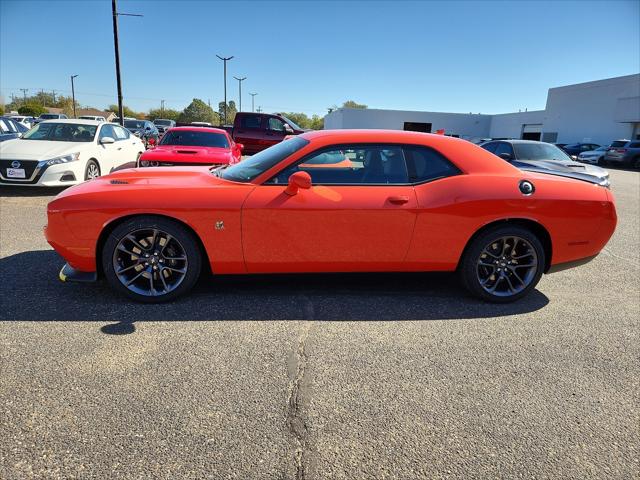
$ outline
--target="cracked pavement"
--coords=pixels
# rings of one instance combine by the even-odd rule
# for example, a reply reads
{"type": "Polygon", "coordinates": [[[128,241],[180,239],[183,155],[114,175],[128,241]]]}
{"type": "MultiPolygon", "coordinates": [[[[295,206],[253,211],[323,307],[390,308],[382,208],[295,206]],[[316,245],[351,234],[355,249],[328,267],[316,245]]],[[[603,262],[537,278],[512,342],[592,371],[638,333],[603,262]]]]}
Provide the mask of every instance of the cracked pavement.
{"type": "Polygon", "coordinates": [[[0,315],[0,478],[325,479],[530,478],[628,479],[639,476],[638,394],[640,286],[640,173],[611,169],[612,188],[618,203],[619,226],[606,251],[586,266],[543,277],[535,294],[514,305],[487,305],[464,296],[452,276],[427,274],[283,276],[203,279],[189,298],[167,305],[130,304],[102,285],[74,285],[57,282],[61,259],[48,247],[41,232],[50,191],[0,189],[0,274],[3,278],[0,315]]]}

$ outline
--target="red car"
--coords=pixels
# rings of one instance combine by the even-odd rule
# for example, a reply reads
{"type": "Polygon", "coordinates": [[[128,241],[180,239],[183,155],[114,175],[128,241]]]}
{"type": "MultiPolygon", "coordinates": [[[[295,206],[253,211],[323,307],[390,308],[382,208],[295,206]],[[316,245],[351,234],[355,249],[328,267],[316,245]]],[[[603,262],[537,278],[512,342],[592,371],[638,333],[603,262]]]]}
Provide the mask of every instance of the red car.
{"type": "Polygon", "coordinates": [[[617,218],[613,196],[608,188],[564,174],[524,172],[468,141],[439,135],[397,131],[340,130],[311,132],[286,140],[235,165],[213,168],[195,167],[124,170],[69,188],[48,204],[47,240],[67,262],[60,274],[62,280],[91,281],[103,275],[113,288],[138,301],[153,302],[172,300],[190,289],[208,265],[214,274],[313,272],[457,271],[467,289],[485,301],[506,302],[521,298],[534,288],[543,273],[586,262],[599,253],[614,232],[617,218]]]}
{"type": "Polygon", "coordinates": [[[155,148],[146,151],[138,158],[138,167],[163,166],[205,166],[234,164],[241,161],[243,145],[236,143],[225,130],[215,128],[195,127],[175,127],[168,130],[155,148]]]}

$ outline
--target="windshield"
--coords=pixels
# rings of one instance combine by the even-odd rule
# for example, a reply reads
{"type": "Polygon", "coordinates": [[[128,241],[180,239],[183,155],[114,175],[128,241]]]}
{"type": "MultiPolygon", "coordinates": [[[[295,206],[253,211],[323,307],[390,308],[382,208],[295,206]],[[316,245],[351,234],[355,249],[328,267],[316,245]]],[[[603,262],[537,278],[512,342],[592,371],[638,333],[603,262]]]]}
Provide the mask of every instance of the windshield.
{"type": "Polygon", "coordinates": [[[593,151],[604,151],[608,150],[609,147],[605,146],[602,146],[598,148],[593,151]]]}
{"type": "Polygon", "coordinates": [[[288,118],[284,116],[281,115],[293,129],[298,130],[304,130],[294,122],[288,118]]]}
{"type": "Polygon", "coordinates": [[[125,120],[124,125],[127,128],[137,129],[141,129],[144,128],[144,121],[129,120],[125,120]]]}
{"type": "Polygon", "coordinates": [[[40,140],[70,142],[90,142],[94,140],[97,128],[97,126],[80,124],[64,123],[40,123],[23,135],[22,139],[27,140],[40,140]]]}
{"type": "Polygon", "coordinates": [[[548,160],[571,161],[571,158],[565,153],[557,147],[553,145],[545,143],[514,143],[513,146],[518,160],[548,160]]]}
{"type": "Polygon", "coordinates": [[[621,141],[613,141],[610,146],[611,148],[615,148],[624,147],[624,145],[628,142],[625,140],[621,141]]]}
{"type": "Polygon", "coordinates": [[[239,182],[246,182],[250,181],[307,145],[309,141],[300,137],[296,137],[281,142],[256,154],[251,157],[221,171],[221,177],[227,180],[239,182]]]}
{"type": "Polygon", "coordinates": [[[158,119],[153,122],[156,125],[167,126],[171,125],[171,120],[164,120],[158,119]]]}
{"type": "Polygon", "coordinates": [[[57,114],[43,114],[39,116],[41,117],[39,118],[44,119],[58,119],[59,117],[59,115],[57,114]]]}
{"type": "Polygon", "coordinates": [[[225,148],[229,148],[229,144],[226,135],[219,133],[196,131],[170,130],[163,138],[159,145],[197,146],[225,148]]]}

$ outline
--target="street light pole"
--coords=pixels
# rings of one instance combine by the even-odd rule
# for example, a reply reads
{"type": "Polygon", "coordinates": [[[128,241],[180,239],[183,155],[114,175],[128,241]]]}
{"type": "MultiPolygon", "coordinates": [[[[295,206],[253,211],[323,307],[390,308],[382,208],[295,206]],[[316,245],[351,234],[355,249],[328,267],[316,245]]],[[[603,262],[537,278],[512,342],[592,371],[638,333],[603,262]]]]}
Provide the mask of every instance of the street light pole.
{"type": "Polygon", "coordinates": [[[72,95],[73,113],[73,117],[76,118],[76,106],[75,97],[74,82],[74,78],[75,78],[80,75],[71,75],[71,79],[72,95]]]}
{"type": "Polygon", "coordinates": [[[252,97],[252,112],[255,112],[254,103],[255,95],[256,97],[257,93],[250,93],[250,94],[252,97]]]}
{"type": "Polygon", "coordinates": [[[239,84],[239,110],[237,111],[241,112],[242,110],[242,98],[241,85],[242,81],[246,80],[247,77],[245,77],[239,78],[234,76],[235,79],[238,80],[239,84]]]}
{"type": "Polygon", "coordinates": [[[222,57],[218,55],[216,55],[219,59],[223,61],[224,65],[224,122],[226,125],[227,121],[227,109],[228,111],[227,102],[227,76],[226,74],[227,70],[226,65],[227,67],[227,61],[233,59],[231,58],[235,58],[233,56],[229,57],[222,57]]]}
{"type": "Polygon", "coordinates": [[[118,37],[118,15],[133,16],[141,17],[144,15],[118,13],[117,10],[116,0],[112,0],[113,33],[114,39],[115,61],[118,97],[118,111],[119,121],[122,126],[124,126],[124,117],[123,104],[122,87],[120,69],[119,44],[118,37]]]}

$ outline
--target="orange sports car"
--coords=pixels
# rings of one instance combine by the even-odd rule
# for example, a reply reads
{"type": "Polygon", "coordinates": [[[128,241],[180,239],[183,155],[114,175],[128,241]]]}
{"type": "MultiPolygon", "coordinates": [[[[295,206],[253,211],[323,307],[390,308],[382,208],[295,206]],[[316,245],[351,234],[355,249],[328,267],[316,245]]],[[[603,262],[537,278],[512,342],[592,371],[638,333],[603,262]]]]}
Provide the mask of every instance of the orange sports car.
{"type": "Polygon", "coordinates": [[[521,298],[535,287],[542,274],[586,262],[598,254],[614,232],[617,218],[613,196],[608,189],[577,174],[523,171],[470,142],[440,135],[397,131],[344,130],[308,132],[278,144],[234,165],[218,167],[183,167],[122,170],[67,189],[48,204],[47,242],[68,262],[59,273],[63,281],[92,281],[104,276],[113,288],[138,301],[155,302],[172,300],[188,291],[208,265],[214,274],[322,272],[457,271],[464,286],[474,295],[489,301],[506,302],[521,298]]]}

